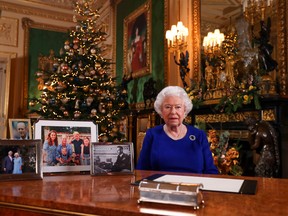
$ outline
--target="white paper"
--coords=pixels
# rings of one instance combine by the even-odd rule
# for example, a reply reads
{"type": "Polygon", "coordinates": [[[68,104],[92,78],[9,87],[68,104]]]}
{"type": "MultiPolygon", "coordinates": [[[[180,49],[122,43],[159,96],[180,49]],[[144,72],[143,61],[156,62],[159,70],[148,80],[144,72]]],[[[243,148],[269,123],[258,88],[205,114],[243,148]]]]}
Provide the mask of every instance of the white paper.
{"type": "Polygon", "coordinates": [[[244,181],[245,180],[237,179],[218,178],[206,177],[197,177],[191,176],[171,175],[165,175],[153,180],[156,181],[171,183],[178,183],[203,184],[203,186],[202,190],[215,191],[224,192],[228,192],[239,193],[239,192],[244,181]]]}

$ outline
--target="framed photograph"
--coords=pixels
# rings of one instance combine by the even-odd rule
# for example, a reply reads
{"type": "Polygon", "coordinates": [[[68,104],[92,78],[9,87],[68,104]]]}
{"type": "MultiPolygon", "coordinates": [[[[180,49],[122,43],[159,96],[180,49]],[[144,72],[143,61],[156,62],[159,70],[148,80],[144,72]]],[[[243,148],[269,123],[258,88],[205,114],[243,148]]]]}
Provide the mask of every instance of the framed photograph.
{"type": "Polygon", "coordinates": [[[23,140],[32,139],[32,133],[31,120],[29,119],[9,119],[9,125],[10,135],[10,139],[23,140]]]}
{"type": "Polygon", "coordinates": [[[0,140],[0,154],[1,162],[0,177],[0,181],[13,180],[23,180],[42,179],[43,177],[42,166],[41,162],[42,150],[42,144],[41,140],[10,140],[6,139],[4,140],[0,140]]]}
{"type": "Polygon", "coordinates": [[[151,0],[148,0],[147,2],[138,8],[124,19],[123,52],[124,59],[123,60],[124,76],[136,78],[147,75],[151,73],[150,55],[151,45],[150,47],[151,41],[151,0]]]}
{"type": "Polygon", "coordinates": [[[0,19],[0,43],[1,45],[14,46],[16,47],[18,44],[18,19],[17,19],[6,17],[1,16],[0,19]]]}
{"type": "Polygon", "coordinates": [[[34,139],[41,139],[43,143],[43,151],[42,155],[43,169],[42,167],[43,173],[64,172],[78,172],[85,171],[90,172],[91,146],[91,142],[98,142],[98,126],[91,121],[73,121],[51,120],[38,120],[34,125],[34,139]]]}
{"type": "Polygon", "coordinates": [[[116,174],[132,174],[134,170],[134,155],[133,144],[132,142],[114,143],[106,143],[96,142],[92,143],[91,150],[92,155],[91,174],[94,175],[102,175],[109,174],[107,175],[116,174]]]}

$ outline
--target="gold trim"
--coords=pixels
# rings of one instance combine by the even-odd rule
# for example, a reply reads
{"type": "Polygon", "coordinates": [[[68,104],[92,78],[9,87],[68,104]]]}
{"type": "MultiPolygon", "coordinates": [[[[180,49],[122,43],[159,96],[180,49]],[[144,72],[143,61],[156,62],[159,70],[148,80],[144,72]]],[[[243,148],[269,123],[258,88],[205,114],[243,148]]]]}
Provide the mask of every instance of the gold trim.
{"type": "Polygon", "coordinates": [[[266,110],[262,110],[261,113],[261,119],[265,121],[276,121],[277,113],[276,114],[276,109],[268,109],[266,110]]]}
{"type": "Polygon", "coordinates": [[[249,116],[253,116],[257,118],[255,119],[260,119],[261,117],[259,111],[251,111],[247,112],[241,112],[230,114],[221,113],[217,114],[212,114],[196,115],[195,117],[195,121],[198,122],[212,123],[227,122],[242,122],[249,116]]]}
{"type": "Polygon", "coordinates": [[[277,39],[278,44],[277,44],[279,52],[278,58],[279,76],[280,92],[280,96],[287,96],[287,47],[288,35],[286,31],[287,27],[288,20],[288,16],[286,16],[286,12],[288,9],[288,5],[285,0],[278,0],[278,8],[277,6],[278,13],[278,17],[277,28],[278,34],[277,32],[278,41],[277,39]]]}
{"type": "Polygon", "coordinates": [[[277,115],[277,114],[275,109],[267,109],[259,111],[254,111],[240,112],[229,114],[222,113],[216,114],[211,114],[195,115],[195,121],[197,122],[216,123],[223,122],[242,122],[249,117],[253,116],[260,120],[269,121],[276,121],[277,115]]]}
{"type": "Polygon", "coordinates": [[[197,82],[199,82],[201,77],[200,73],[201,73],[200,69],[201,57],[201,49],[200,45],[201,39],[200,26],[200,0],[196,0],[192,1],[192,24],[191,28],[192,46],[192,65],[191,71],[193,72],[192,76],[194,81],[197,82]]]}
{"type": "Polygon", "coordinates": [[[151,18],[152,2],[153,1],[149,0],[147,2],[135,10],[129,15],[124,19],[123,40],[123,67],[124,75],[133,76],[131,77],[136,78],[144,76],[151,74],[151,54],[150,56],[151,50],[151,18]],[[129,49],[128,42],[128,24],[139,16],[146,12],[147,14],[147,24],[146,33],[147,31],[146,37],[147,35],[146,42],[146,66],[141,69],[137,71],[131,71],[131,73],[128,69],[127,60],[128,62],[128,47],[129,49]]]}
{"type": "MultiPolygon", "coordinates": [[[[164,57],[165,55],[164,62],[164,86],[167,86],[168,84],[168,54],[169,56],[168,48],[168,44],[166,43],[164,43],[164,57]]],[[[168,22],[169,12],[169,0],[164,0],[164,30],[163,35],[165,35],[167,30],[169,30],[168,22]]],[[[166,40],[165,37],[164,40],[166,40]]]]}
{"type": "MultiPolygon", "coordinates": [[[[117,15],[117,5],[119,1],[115,2],[113,2],[111,1],[112,10],[113,16],[113,25],[112,29],[113,33],[111,34],[113,34],[112,39],[112,56],[113,62],[117,63],[115,62],[117,61],[116,57],[117,55],[116,48],[116,39],[117,39],[116,35],[117,35],[116,27],[117,19],[116,21],[117,15]]],[[[113,64],[111,65],[114,77],[117,77],[116,66],[116,64],[113,64]]]]}
{"type": "Polygon", "coordinates": [[[5,2],[1,2],[0,6],[0,10],[11,11],[9,12],[19,13],[17,14],[21,13],[27,15],[33,15],[43,17],[45,18],[57,20],[69,22],[73,22],[73,16],[72,12],[74,11],[71,11],[71,14],[58,12],[46,10],[39,8],[33,8],[22,5],[19,5],[11,3],[5,2]]]}
{"type": "Polygon", "coordinates": [[[73,211],[68,211],[56,209],[42,207],[32,206],[21,204],[10,203],[6,202],[1,202],[0,200],[0,206],[4,208],[8,208],[16,210],[21,210],[39,213],[43,213],[51,215],[52,214],[65,215],[69,215],[86,216],[95,216],[95,214],[82,213],[73,211]]]}

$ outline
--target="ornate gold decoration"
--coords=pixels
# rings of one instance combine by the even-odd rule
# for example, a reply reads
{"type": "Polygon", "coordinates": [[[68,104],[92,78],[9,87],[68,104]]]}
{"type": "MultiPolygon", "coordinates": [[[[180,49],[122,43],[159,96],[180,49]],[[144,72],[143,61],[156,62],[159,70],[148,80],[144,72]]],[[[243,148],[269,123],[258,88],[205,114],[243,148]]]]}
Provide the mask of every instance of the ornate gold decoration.
{"type": "Polygon", "coordinates": [[[266,110],[262,110],[261,112],[262,120],[267,121],[276,121],[276,115],[277,117],[276,110],[274,109],[270,109],[266,110]]]}
{"type": "Polygon", "coordinates": [[[242,122],[247,118],[250,116],[252,116],[256,118],[256,119],[260,119],[261,117],[258,111],[250,111],[248,112],[241,112],[230,114],[221,113],[219,114],[214,114],[196,115],[195,118],[196,122],[217,123],[222,122],[242,122]]]}
{"type": "Polygon", "coordinates": [[[200,30],[200,11],[201,13],[200,6],[200,0],[194,0],[192,3],[192,27],[191,31],[192,39],[192,60],[191,71],[193,71],[193,79],[196,83],[200,81],[201,74],[200,73],[200,65],[201,61],[200,48],[201,35],[200,30]]]}
{"type": "Polygon", "coordinates": [[[195,118],[196,122],[215,123],[223,122],[221,123],[228,122],[242,122],[249,117],[254,117],[257,119],[267,121],[275,121],[277,115],[275,110],[273,109],[267,109],[265,110],[261,110],[261,112],[257,111],[237,112],[238,113],[228,114],[223,113],[217,114],[210,114],[196,115],[195,118]]]}
{"type": "Polygon", "coordinates": [[[56,20],[71,22],[73,22],[72,16],[72,12],[73,12],[71,9],[71,14],[61,12],[57,11],[51,11],[39,8],[34,8],[16,4],[12,3],[5,2],[1,2],[0,6],[0,10],[3,10],[12,12],[20,14],[32,15],[46,18],[56,20]]]}
{"type": "Polygon", "coordinates": [[[287,74],[287,47],[288,35],[286,30],[287,28],[288,20],[288,16],[286,16],[286,12],[288,9],[288,5],[285,0],[278,0],[277,3],[278,3],[277,8],[278,13],[277,32],[277,39],[278,45],[277,43],[278,49],[277,48],[278,54],[277,58],[278,62],[279,79],[280,92],[280,96],[287,96],[287,74]]]}

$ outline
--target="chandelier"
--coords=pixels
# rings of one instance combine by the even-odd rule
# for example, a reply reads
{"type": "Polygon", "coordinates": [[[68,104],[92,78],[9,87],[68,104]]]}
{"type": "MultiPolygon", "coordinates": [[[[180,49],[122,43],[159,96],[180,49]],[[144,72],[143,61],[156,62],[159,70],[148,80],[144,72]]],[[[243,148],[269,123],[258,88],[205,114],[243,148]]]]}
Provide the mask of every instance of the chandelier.
{"type": "Polygon", "coordinates": [[[245,19],[253,26],[255,22],[258,18],[258,20],[260,19],[263,21],[265,17],[265,13],[266,13],[268,8],[273,4],[273,0],[242,0],[243,10],[245,19]]]}
{"type": "Polygon", "coordinates": [[[216,28],[214,32],[210,32],[205,36],[203,40],[204,54],[207,56],[213,55],[216,56],[219,54],[220,54],[221,49],[221,45],[225,38],[224,34],[220,32],[220,30],[216,28]]]}

